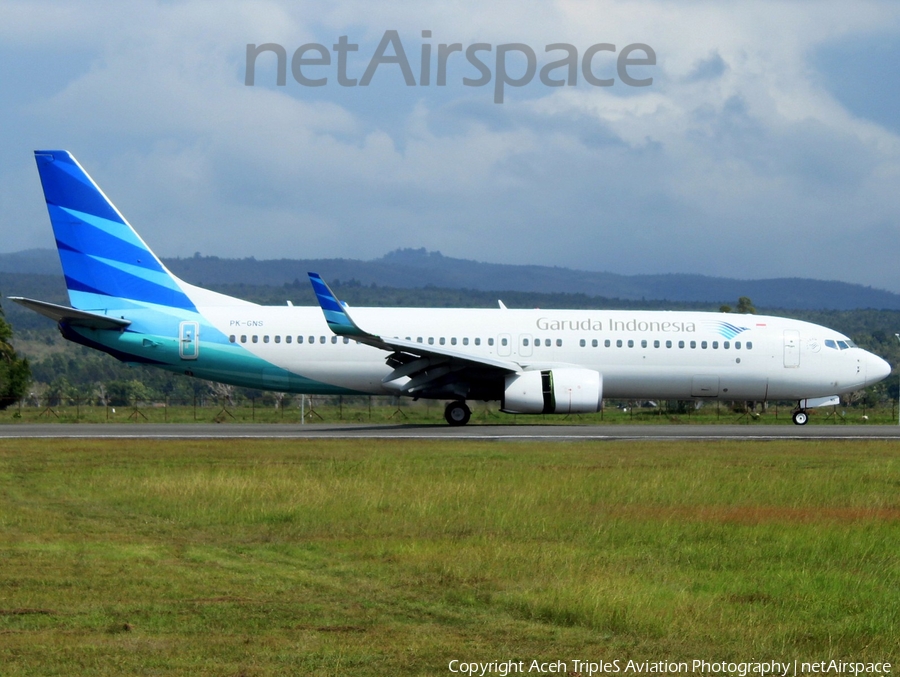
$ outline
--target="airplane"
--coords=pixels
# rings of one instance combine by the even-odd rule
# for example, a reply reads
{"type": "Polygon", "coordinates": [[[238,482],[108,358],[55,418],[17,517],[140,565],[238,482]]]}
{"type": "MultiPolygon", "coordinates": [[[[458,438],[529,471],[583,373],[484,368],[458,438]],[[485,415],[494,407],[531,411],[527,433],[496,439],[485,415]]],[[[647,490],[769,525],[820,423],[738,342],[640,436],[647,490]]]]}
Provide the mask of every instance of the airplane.
{"type": "Polygon", "coordinates": [[[446,400],[445,419],[451,426],[465,425],[471,417],[470,401],[499,401],[503,412],[525,414],[568,414],[600,411],[604,398],[715,401],[796,400],[792,422],[804,425],[810,408],[839,404],[839,395],[864,388],[889,376],[891,365],[834,330],[803,321],[763,315],[740,315],[709,312],[508,309],[501,303],[497,309],[352,308],[338,299],[319,274],[308,273],[320,307],[263,306],[189,284],[170,272],[70,153],[64,150],[38,150],[35,157],[72,307],[20,297],[10,299],[55,321],[65,339],[111,354],[117,359],[238,386],[300,394],[384,395],[446,400]]]}

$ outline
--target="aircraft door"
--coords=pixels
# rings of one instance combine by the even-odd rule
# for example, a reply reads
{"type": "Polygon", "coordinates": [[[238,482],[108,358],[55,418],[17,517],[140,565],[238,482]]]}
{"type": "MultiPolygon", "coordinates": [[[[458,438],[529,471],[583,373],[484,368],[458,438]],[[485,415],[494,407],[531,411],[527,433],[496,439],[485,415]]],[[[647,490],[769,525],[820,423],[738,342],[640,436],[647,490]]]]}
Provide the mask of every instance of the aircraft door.
{"type": "Polygon", "coordinates": [[[794,330],[784,330],[784,364],[785,368],[796,368],[800,366],[800,335],[798,331],[794,330]]]}
{"type": "Polygon", "coordinates": [[[532,355],[533,347],[533,339],[531,335],[526,334],[524,335],[520,335],[519,340],[519,355],[522,356],[527,357],[532,355]]]}
{"type": "Polygon", "coordinates": [[[197,359],[199,352],[199,323],[195,321],[182,321],[179,326],[179,354],[182,360],[193,360],[197,359]]]}

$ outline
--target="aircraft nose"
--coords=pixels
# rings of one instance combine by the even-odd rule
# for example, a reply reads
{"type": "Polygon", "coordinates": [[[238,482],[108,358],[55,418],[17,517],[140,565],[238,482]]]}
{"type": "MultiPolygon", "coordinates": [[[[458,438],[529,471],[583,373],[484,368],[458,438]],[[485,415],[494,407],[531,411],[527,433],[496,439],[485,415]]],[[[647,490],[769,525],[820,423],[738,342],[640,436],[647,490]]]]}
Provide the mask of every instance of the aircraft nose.
{"type": "Polygon", "coordinates": [[[871,353],[867,353],[866,368],[866,384],[872,384],[876,383],[887,377],[891,372],[891,365],[886,361],[880,357],[871,353]]]}

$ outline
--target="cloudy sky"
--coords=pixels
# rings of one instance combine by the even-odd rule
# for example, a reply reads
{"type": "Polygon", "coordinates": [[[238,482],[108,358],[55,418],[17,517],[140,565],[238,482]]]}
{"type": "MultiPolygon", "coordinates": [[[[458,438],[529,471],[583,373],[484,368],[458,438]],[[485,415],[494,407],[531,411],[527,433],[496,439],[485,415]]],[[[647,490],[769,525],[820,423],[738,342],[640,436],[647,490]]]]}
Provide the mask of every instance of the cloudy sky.
{"type": "MultiPolygon", "coordinates": [[[[256,1],[0,0],[0,252],[54,246],[31,152],[38,147],[70,149],[158,254],[372,259],[401,247],[422,247],[451,256],[491,262],[552,265],[624,273],[685,272],[748,278],[799,276],[855,282],[900,291],[900,3],[870,1],[703,2],[688,0],[485,2],[256,1]],[[359,48],[347,56],[346,77],[361,80],[387,30],[396,31],[417,84],[408,87],[399,63],[381,63],[366,86],[340,86],[335,45],[342,36],[359,48]],[[504,103],[494,103],[499,44],[524,43],[536,53],[538,74],[526,86],[504,88],[504,103]],[[486,86],[466,86],[480,71],[459,52],[448,55],[445,86],[435,84],[439,44],[491,45],[478,54],[493,78],[486,86]],[[577,49],[576,84],[550,88],[538,76],[543,66],[567,54],[544,49],[561,42],[577,49]],[[324,87],[303,86],[292,76],[291,57],[308,42],[325,45],[332,64],[301,67],[306,78],[328,78],[324,87]],[[657,64],[630,66],[628,73],[653,84],[637,88],[621,82],[615,58],[633,42],[651,46],[657,64]],[[257,57],[254,86],[246,86],[247,44],[281,44],[287,55],[286,83],[279,87],[274,52],[257,57]],[[585,51],[599,42],[615,45],[616,52],[598,51],[592,60],[593,78],[615,79],[611,87],[591,85],[579,66],[585,51]],[[420,84],[422,44],[431,45],[430,85],[420,84]]],[[[525,76],[526,59],[514,50],[504,56],[509,79],[525,76]]],[[[560,66],[549,77],[565,80],[569,71],[560,66]]]]}

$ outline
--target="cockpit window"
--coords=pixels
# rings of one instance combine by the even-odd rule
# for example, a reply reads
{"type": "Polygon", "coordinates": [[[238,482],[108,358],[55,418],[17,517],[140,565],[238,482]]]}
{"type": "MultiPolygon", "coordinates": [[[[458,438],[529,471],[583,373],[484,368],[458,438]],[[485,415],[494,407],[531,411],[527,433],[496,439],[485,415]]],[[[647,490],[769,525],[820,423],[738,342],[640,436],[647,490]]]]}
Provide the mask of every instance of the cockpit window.
{"type": "Polygon", "coordinates": [[[858,347],[853,341],[848,339],[840,340],[834,340],[828,339],[824,341],[825,346],[828,348],[843,350],[851,348],[856,348],[858,347]]]}

